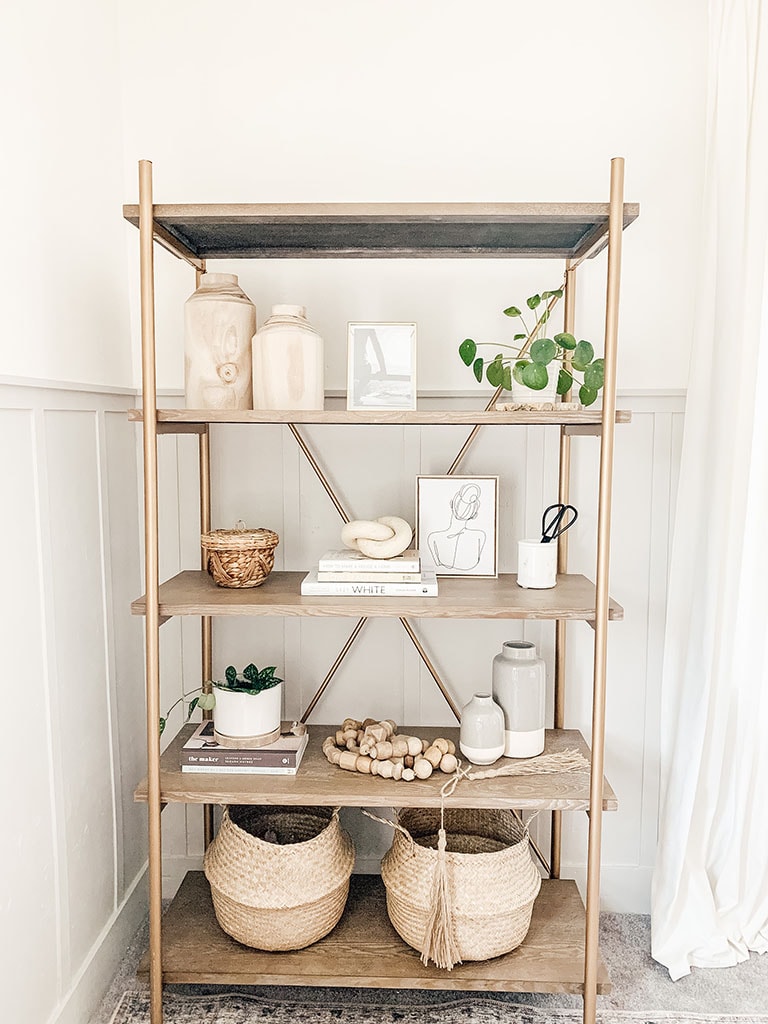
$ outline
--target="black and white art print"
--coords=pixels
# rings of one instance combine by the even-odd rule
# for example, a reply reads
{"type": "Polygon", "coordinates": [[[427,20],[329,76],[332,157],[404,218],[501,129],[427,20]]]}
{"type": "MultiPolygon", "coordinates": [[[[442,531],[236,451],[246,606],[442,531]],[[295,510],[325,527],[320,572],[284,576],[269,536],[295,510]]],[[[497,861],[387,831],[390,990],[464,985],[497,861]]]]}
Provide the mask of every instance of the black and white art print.
{"type": "Polygon", "coordinates": [[[418,476],[417,482],[416,504],[417,508],[417,542],[424,566],[433,567],[438,576],[491,578],[498,576],[497,533],[498,499],[498,477],[418,476]]]}
{"type": "Polygon", "coordinates": [[[416,323],[374,323],[353,322],[348,324],[348,371],[347,408],[351,410],[416,410],[416,323]]]}

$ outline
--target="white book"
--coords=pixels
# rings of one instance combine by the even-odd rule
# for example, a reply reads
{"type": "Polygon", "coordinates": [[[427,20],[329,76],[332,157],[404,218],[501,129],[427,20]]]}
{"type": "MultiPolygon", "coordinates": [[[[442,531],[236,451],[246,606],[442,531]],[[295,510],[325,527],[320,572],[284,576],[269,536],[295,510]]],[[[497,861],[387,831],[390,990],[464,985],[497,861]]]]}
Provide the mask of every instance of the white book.
{"type": "Polygon", "coordinates": [[[420,572],[420,558],[418,550],[412,549],[406,550],[400,555],[390,559],[380,559],[368,558],[360,552],[353,549],[344,549],[335,551],[328,551],[318,561],[318,571],[329,572],[351,572],[358,571],[387,573],[402,572],[420,572]]]}
{"type": "Polygon", "coordinates": [[[372,572],[356,571],[344,572],[322,571],[318,570],[317,577],[319,582],[338,582],[371,583],[385,582],[392,583],[420,583],[422,579],[422,572],[372,572]]]}
{"type": "Polygon", "coordinates": [[[262,767],[243,765],[212,766],[183,764],[180,769],[184,773],[213,774],[248,774],[281,775],[296,776],[299,767],[262,767]]]}
{"type": "Polygon", "coordinates": [[[435,597],[438,593],[438,582],[434,572],[426,571],[422,572],[422,581],[418,583],[379,582],[373,583],[335,582],[320,582],[317,577],[317,570],[311,570],[303,580],[301,586],[301,596],[405,597],[435,597]]]}

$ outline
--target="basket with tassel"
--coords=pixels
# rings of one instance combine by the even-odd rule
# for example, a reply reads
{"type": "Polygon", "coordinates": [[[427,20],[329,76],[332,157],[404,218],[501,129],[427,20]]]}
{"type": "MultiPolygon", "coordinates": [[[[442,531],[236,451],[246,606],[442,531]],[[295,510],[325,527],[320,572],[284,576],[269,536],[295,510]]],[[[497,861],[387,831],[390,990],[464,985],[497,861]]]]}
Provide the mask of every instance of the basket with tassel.
{"type": "Polygon", "coordinates": [[[422,963],[434,962],[438,967],[450,970],[457,962],[486,960],[510,952],[522,942],[529,928],[534,902],[541,885],[541,877],[532,860],[527,827],[511,811],[494,809],[410,808],[398,812],[393,842],[382,863],[382,876],[386,889],[388,915],[394,927],[403,940],[421,953],[422,963]]]}

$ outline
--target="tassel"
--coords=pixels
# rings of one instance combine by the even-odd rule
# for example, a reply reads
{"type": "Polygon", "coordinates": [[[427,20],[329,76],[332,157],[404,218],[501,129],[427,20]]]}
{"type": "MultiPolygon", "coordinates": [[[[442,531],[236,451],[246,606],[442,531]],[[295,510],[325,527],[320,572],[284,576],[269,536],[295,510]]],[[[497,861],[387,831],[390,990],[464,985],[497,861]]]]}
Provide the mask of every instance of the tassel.
{"type": "Polygon", "coordinates": [[[451,970],[454,965],[461,962],[452,913],[452,903],[449,885],[446,851],[447,840],[441,813],[441,825],[438,837],[437,860],[433,881],[430,915],[426,923],[421,958],[422,963],[426,966],[432,959],[438,968],[451,970]]]}

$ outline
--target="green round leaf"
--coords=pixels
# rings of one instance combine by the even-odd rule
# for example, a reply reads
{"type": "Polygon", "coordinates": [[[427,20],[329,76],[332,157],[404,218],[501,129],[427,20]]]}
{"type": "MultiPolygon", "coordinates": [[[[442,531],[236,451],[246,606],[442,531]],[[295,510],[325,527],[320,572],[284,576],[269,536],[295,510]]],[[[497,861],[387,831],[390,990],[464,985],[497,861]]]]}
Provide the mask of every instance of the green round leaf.
{"type": "Polygon", "coordinates": [[[539,363],[529,363],[523,371],[522,376],[522,383],[533,390],[541,390],[546,387],[549,379],[546,366],[539,363]]]}
{"type": "Polygon", "coordinates": [[[545,309],[539,318],[539,322],[542,324],[546,323],[550,317],[550,311],[547,309],[545,309]]]}
{"type": "Polygon", "coordinates": [[[530,363],[526,360],[518,360],[512,368],[512,378],[519,384],[523,384],[523,371],[530,363]]]}
{"type": "Polygon", "coordinates": [[[505,365],[503,372],[503,379],[502,384],[505,390],[511,391],[512,387],[512,370],[510,365],[505,365]]]}
{"type": "Polygon", "coordinates": [[[535,341],[530,348],[531,359],[536,363],[543,365],[549,364],[555,357],[557,353],[557,348],[553,340],[546,338],[542,338],[535,341]]]}
{"type": "Polygon", "coordinates": [[[473,364],[473,372],[475,377],[478,382],[482,381],[484,362],[483,357],[478,357],[473,364]]]}
{"type": "Polygon", "coordinates": [[[161,736],[166,726],[167,719],[163,717],[160,717],[159,722],[159,732],[161,736]]]}
{"type": "Polygon", "coordinates": [[[571,333],[565,332],[554,335],[555,342],[565,349],[572,350],[576,348],[577,343],[575,338],[571,333]]]}
{"type": "Polygon", "coordinates": [[[511,317],[519,317],[521,314],[521,310],[515,306],[511,306],[503,311],[504,315],[511,317]]]}
{"type": "Polygon", "coordinates": [[[211,693],[203,693],[198,700],[198,706],[203,710],[212,710],[215,706],[216,701],[215,694],[211,693]]]}
{"type": "Polygon", "coordinates": [[[539,306],[542,300],[540,294],[536,294],[531,296],[526,299],[526,303],[529,309],[533,310],[539,306]]]}
{"type": "Polygon", "coordinates": [[[225,671],[225,677],[227,682],[230,686],[234,685],[237,677],[237,673],[236,669],[232,666],[228,666],[225,671]]]}
{"type": "Polygon", "coordinates": [[[594,357],[594,347],[587,341],[581,340],[578,343],[573,351],[572,362],[573,367],[580,371],[584,371],[594,357]]]}
{"type": "Polygon", "coordinates": [[[597,392],[583,384],[579,390],[579,398],[581,403],[585,406],[591,405],[597,399],[597,392]]]}
{"type": "Polygon", "coordinates": [[[476,343],[471,339],[465,339],[459,347],[459,355],[466,366],[469,366],[473,361],[475,357],[477,349],[476,343]]]}
{"type": "Polygon", "coordinates": [[[516,333],[514,336],[514,340],[521,340],[526,339],[527,335],[524,333],[516,333]]]}
{"type": "Polygon", "coordinates": [[[573,382],[573,378],[569,372],[564,369],[560,369],[558,377],[557,392],[560,395],[564,395],[572,388],[573,382]]]}
{"type": "Polygon", "coordinates": [[[597,392],[604,386],[604,358],[599,358],[590,363],[586,368],[584,372],[584,384],[589,388],[597,392]]]}
{"type": "Polygon", "coordinates": [[[486,377],[489,383],[494,387],[498,387],[502,384],[503,378],[503,365],[500,356],[497,356],[488,366],[486,370],[486,377]]]}

